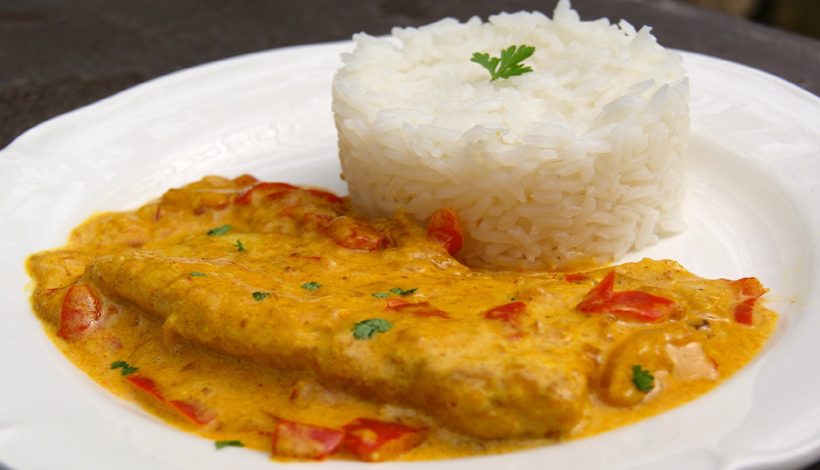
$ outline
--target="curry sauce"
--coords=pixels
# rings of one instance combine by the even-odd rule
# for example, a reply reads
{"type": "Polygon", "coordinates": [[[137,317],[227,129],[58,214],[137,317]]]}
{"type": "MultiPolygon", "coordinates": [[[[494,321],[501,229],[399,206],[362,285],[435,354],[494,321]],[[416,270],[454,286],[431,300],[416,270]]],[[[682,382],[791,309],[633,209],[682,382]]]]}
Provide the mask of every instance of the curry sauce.
{"type": "Polygon", "coordinates": [[[217,441],[217,446],[240,445],[270,452],[276,457],[306,459],[333,458],[423,460],[512,451],[594,434],[662,412],[703,394],[747,363],[763,346],[778,318],[757,301],[766,291],[755,278],[706,280],[691,274],[672,261],[649,260],[575,273],[501,272],[471,269],[456,260],[461,241],[457,214],[439,211],[425,230],[400,214],[393,219],[363,220],[350,213],[346,201],[326,191],[277,183],[263,183],[244,175],[231,180],[213,176],[167,193],[159,200],[131,212],[99,214],[75,229],[65,248],[34,254],[27,267],[36,284],[31,303],[56,345],[81,369],[113,393],[139,404],[171,424],[217,441]]]}

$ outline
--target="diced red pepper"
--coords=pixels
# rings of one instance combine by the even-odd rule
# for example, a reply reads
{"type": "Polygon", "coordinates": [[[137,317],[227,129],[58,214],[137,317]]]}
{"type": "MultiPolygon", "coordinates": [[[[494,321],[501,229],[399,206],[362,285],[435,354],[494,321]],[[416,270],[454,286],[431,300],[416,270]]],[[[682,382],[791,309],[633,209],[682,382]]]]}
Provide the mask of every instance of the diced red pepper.
{"type": "Polygon", "coordinates": [[[579,282],[588,279],[588,277],[586,274],[578,273],[569,273],[564,276],[565,281],[570,282],[579,282]]]}
{"type": "Polygon", "coordinates": [[[734,315],[735,321],[742,324],[751,325],[753,324],[753,314],[754,306],[756,303],[757,298],[746,298],[736,304],[734,311],[734,315]]]}
{"type": "Polygon", "coordinates": [[[102,304],[95,290],[88,284],[81,283],[75,284],[68,288],[61,304],[60,327],[57,334],[68,341],[73,341],[78,339],[84,332],[98,323],[102,316],[102,304]]]}
{"type": "Polygon", "coordinates": [[[622,291],[624,292],[613,293],[611,299],[611,305],[603,310],[614,314],[621,315],[643,321],[656,321],[670,317],[675,312],[675,304],[672,300],[640,291],[622,291]]]}
{"type": "Polygon", "coordinates": [[[293,190],[300,189],[297,187],[288,183],[270,182],[262,182],[253,186],[236,197],[234,202],[239,205],[247,205],[252,202],[254,193],[264,193],[268,196],[281,194],[293,190]]]}
{"type": "Polygon", "coordinates": [[[612,295],[614,290],[615,273],[614,270],[607,273],[604,278],[589,291],[585,297],[584,301],[578,306],[583,310],[580,305],[582,304],[587,308],[599,307],[603,308],[612,295]]]}
{"type": "Polygon", "coordinates": [[[434,307],[428,301],[412,302],[397,298],[392,298],[387,300],[386,310],[408,313],[417,317],[432,317],[449,318],[449,315],[445,312],[434,307]]]}
{"type": "Polygon", "coordinates": [[[426,430],[422,428],[416,428],[397,423],[386,422],[367,418],[359,418],[342,427],[345,431],[344,446],[359,458],[366,461],[382,461],[392,459],[420,445],[426,437],[426,430]]]}
{"type": "Polygon", "coordinates": [[[312,459],[321,460],[336,450],[341,444],[345,435],[344,431],[285,420],[277,417],[277,422],[272,439],[272,454],[282,456],[303,459],[312,459]]]}
{"type": "Polygon", "coordinates": [[[451,255],[455,255],[463,247],[463,235],[458,215],[453,209],[439,209],[433,213],[428,224],[427,231],[427,238],[441,244],[451,255]]]}
{"type": "Polygon", "coordinates": [[[153,380],[140,374],[133,374],[125,377],[126,380],[139,389],[145,392],[159,401],[165,402],[165,399],[153,380]]]}
{"type": "Polygon", "coordinates": [[[133,374],[125,377],[126,380],[138,389],[146,393],[158,401],[169,406],[191,422],[198,425],[204,425],[215,419],[216,415],[213,411],[206,408],[201,404],[194,400],[167,400],[159,389],[153,379],[140,374],[133,374]]]}
{"type": "Polygon", "coordinates": [[[200,403],[194,400],[172,400],[167,403],[194,424],[200,425],[204,425],[212,421],[216,416],[213,411],[205,407],[200,403]]]}
{"type": "Polygon", "coordinates": [[[615,270],[608,273],[601,281],[588,292],[584,300],[577,305],[578,310],[587,313],[607,313],[635,320],[647,322],[653,322],[669,318],[675,311],[676,307],[675,302],[669,299],[640,291],[628,291],[614,292],[615,270]]]}
{"type": "Polygon", "coordinates": [[[522,301],[515,301],[492,308],[483,314],[486,319],[500,320],[514,326],[517,325],[520,315],[526,312],[526,304],[522,301]]]}
{"type": "Polygon", "coordinates": [[[755,304],[760,297],[767,292],[758,279],[752,277],[748,277],[731,282],[730,286],[737,296],[738,300],[734,308],[734,318],[736,322],[749,325],[753,325],[753,313],[755,304]]]}
{"type": "Polygon", "coordinates": [[[364,251],[374,251],[382,247],[386,244],[386,239],[384,235],[378,231],[366,221],[358,220],[348,216],[340,216],[335,218],[325,227],[324,231],[334,242],[343,247],[350,249],[364,251]]]}

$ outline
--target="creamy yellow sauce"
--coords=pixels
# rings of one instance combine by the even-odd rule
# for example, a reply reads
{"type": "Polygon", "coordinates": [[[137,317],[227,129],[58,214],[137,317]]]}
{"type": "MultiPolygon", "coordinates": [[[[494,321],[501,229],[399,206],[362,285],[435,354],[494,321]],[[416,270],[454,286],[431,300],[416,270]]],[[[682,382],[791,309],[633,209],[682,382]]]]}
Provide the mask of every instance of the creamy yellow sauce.
{"type": "MultiPolygon", "coordinates": [[[[599,433],[662,412],[701,395],[738,370],[757,354],[775,327],[777,318],[737,282],[701,279],[672,262],[647,260],[578,274],[474,271],[459,262],[420,228],[405,219],[362,221],[348,213],[345,202],[325,192],[278,185],[258,185],[250,176],[231,180],[210,176],[131,212],[98,214],[74,230],[66,247],[31,255],[27,269],[37,285],[31,301],[47,332],[67,357],[106,389],[140,405],[173,425],[216,441],[241,441],[245,446],[270,452],[273,430],[280,419],[338,430],[357,418],[372,418],[425,430],[422,444],[394,456],[401,460],[439,459],[517,450],[599,433]],[[662,316],[652,322],[624,312],[581,308],[614,270],[612,291],[661,305],[662,316]],[[89,291],[98,297],[99,318],[80,328],[67,323],[67,310],[87,308],[70,300],[89,291]],[[149,377],[162,399],[135,385],[128,377],[149,377]],[[737,321],[743,302],[751,311],[751,321],[737,321]],[[367,328],[374,319],[382,322],[376,331],[367,328]]],[[[333,458],[354,458],[342,445],[333,458]]]]}

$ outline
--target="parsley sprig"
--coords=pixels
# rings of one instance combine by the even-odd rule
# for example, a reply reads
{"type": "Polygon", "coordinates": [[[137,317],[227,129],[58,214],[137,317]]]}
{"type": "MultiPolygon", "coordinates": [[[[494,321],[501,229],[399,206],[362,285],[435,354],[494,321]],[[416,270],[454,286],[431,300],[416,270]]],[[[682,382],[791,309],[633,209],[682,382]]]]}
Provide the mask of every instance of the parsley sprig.
{"type": "Polygon", "coordinates": [[[387,298],[393,295],[407,296],[412,294],[416,292],[418,288],[405,289],[398,287],[394,287],[396,288],[392,288],[385,292],[385,291],[376,292],[371,294],[373,297],[380,298],[387,298]]]}
{"type": "Polygon", "coordinates": [[[220,450],[226,447],[244,447],[244,443],[239,440],[220,440],[214,442],[216,450],[220,450]]]}
{"type": "Polygon", "coordinates": [[[319,289],[323,286],[319,283],[314,281],[309,281],[311,282],[306,282],[299,286],[303,289],[310,291],[314,291],[319,289]]]}
{"type": "Polygon", "coordinates": [[[252,295],[253,299],[257,301],[261,301],[269,297],[271,293],[260,291],[256,291],[252,293],[252,295]]]}
{"type": "Polygon", "coordinates": [[[632,381],[637,389],[643,392],[647,392],[651,391],[654,387],[654,377],[648,370],[644,369],[639,365],[632,365],[632,381]]]}
{"type": "Polygon", "coordinates": [[[500,57],[492,57],[487,53],[481,53],[477,52],[472,55],[471,61],[477,63],[487,69],[491,76],[491,82],[499,78],[508,78],[512,76],[516,76],[533,71],[531,67],[520,63],[530,57],[535,52],[535,47],[522,44],[517,46],[512,45],[507,48],[502,50],[500,57]]]}
{"type": "Polygon", "coordinates": [[[360,340],[365,340],[369,339],[378,333],[384,333],[390,330],[393,326],[390,321],[380,318],[372,318],[356,323],[352,328],[352,332],[355,339],[360,340]]]}
{"type": "Polygon", "coordinates": [[[110,369],[120,369],[121,376],[126,376],[136,372],[139,369],[130,365],[125,361],[116,361],[111,364],[110,369]]]}
{"type": "Polygon", "coordinates": [[[228,224],[213,228],[207,231],[207,235],[210,236],[216,236],[223,235],[229,232],[232,228],[232,226],[228,224]]]}

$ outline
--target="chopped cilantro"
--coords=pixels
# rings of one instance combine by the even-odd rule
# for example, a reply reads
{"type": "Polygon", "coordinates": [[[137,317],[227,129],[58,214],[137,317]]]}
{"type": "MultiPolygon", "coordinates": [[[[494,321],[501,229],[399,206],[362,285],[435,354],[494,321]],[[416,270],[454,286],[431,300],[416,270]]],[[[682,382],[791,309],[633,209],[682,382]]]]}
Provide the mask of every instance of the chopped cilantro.
{"type": "Polygon", "coordinates": [[[111,364],[110,369],[121,369],[120,372],[122,376],[126,376],[131,374],[137,371],[138,369],[137,367],[133,367],[129,365],[126,361],[116,361],[111,364]]]}
{"type": "Polygon", "coordinates": [[[237,239],[234,246],[236,247],[237,251],[242,252],[243,252],[247,251],[244,245],[241,241],[242,240],[237,239]]]}
{"type": "Polygon", "coordinates": [[[320,283],[311,281],[312,282],[307,282],[302,284],[301,287],[302,288],[309,291],[313,291],[317,290],[323,286],[320,283]]]}
{"type": "Polygon", "coordinates": [[[253,299],[257,301],[261,301],[267,298],[270,294],[266,292],[257,291],[252,293],[253,299]]]}
{"type": "Polygon", "coordinates": [[[193,271],[188,274],[192,277],[204,277],[208,276],[204,273],[195,271],[193,271]]]}
{"type": "Polygon", "coordinates": [[[400,288],[396,287],[398,288],[393,288],[389,289],[389,292],[395,294],[399,295],[404,296],[410,295],[417,291],[417,288],[408,289],[404,289],[400,288]]]}
{"type": "Polygon", "coordinates": [[[355,339],[360,340],[364,340],[369,339],[377,333],[384,333],[388,331],[393,327],[392,323],[387,320],[379,318],[372,318],[356,323],[352,328],[352,332],[355,339]]]}
{"type": "Polygon", "coordinates": [[[404,289],[396,287],[397,288],[392,288],[385,292],[384,291],[380,292],[376,292],[371,294],[373,297],[380,298],[389,298],[392,294],[404,296],[410,295],[414,293],[419,289],[415,288],[409,289],[404,289]]]}
{"type": "Polygon", "coordinates": [[[648,370],[642,369],[640,365],[632,365],[632,381],[637,389],[643,392],[648,392],[654,388],[654,377],[648,370]]]}
{"type": "Polygon", "coordinates": [[[239,440],[219,440],[214,442],[216,450],[220,450],[226,447],[244,447],[244,443],[239,440]]]}
{"type": "Polygon", "coordinates": [[[213,228],[207,231],[207,235],[212,236],[224,235],[232,229],[232,226],[228,224],[213,228]]]}
{"type": "Polygon", "coordinates": [[[501,78],[508,78],[512,76],[522,75],[533,71],[532,67],[523,65],[521,62],[531,56],[536,51],[534,47],[521,44],[518,46],[512,45],[507,48],[502,50],[500,57],[492,57],[487,53],[481,53],[477,52],[472,55],[471,61],[483,66],[491,75],[491,81],[501,78]]]}

